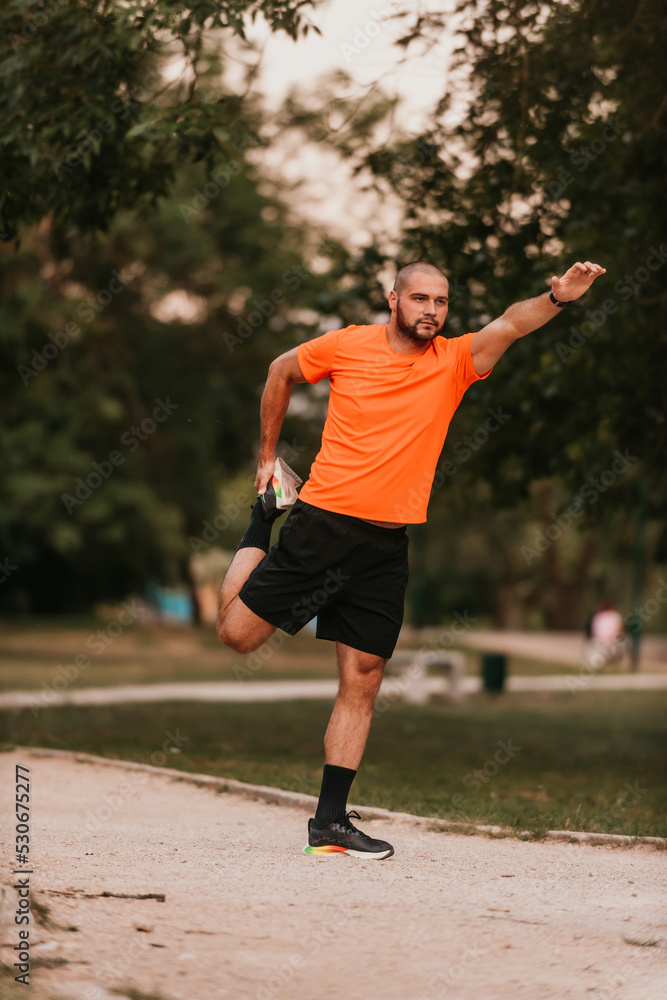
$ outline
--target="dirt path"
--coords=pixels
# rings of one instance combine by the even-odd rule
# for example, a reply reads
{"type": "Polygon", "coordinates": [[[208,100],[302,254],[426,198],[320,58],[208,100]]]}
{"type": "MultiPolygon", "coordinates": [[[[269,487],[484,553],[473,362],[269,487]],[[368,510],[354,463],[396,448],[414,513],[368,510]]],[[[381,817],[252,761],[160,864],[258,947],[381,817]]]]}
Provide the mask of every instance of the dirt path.
{"type": "MultiPolygon", "coordinates": [[[[50,925],[30,924],[32,959],[65,959],[67,964],[32,971],[32,1000],[110,1000],[133,989],[168,1000],[463,1000],[664,1000],[667,968],[666,854],[649,847],[617,848],[462,836],[429,831],[428,825],[402,818],[365,821],[366,830],[392,840],[397,853],[388,861],[362,863],[341,856],[319,859],[302,855],[307,812],[295,805],[275,805],[201,787],[166,774],[86,762],[26,749],[0,755],[3,803],[12,807],[15,763],[31,768],[32,897],[50,906],[50,925]],[[165,896],[160,898],[120,898],[120,894],[165,896]]],[[[15,890],[11,888],[13,857],[4,846],[2,960],[13,963],[15,890]]],[[[2,844],[14,844],[13,815],[2,805],[2,844]]]]}

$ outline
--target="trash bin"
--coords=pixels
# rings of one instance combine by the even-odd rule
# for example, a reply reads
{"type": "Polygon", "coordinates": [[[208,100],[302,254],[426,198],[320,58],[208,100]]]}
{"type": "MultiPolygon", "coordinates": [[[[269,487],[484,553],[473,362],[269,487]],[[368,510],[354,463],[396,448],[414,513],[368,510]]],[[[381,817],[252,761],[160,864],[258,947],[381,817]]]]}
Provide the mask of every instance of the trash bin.
{"type": "Polygon", "coordinates": [[[498,654],[486,653],[482,655],[482,673],[483,687],[485,691],[490,692],[499,693],[503,691],[507,670],[507,658],[505,654],[498,654]]]}

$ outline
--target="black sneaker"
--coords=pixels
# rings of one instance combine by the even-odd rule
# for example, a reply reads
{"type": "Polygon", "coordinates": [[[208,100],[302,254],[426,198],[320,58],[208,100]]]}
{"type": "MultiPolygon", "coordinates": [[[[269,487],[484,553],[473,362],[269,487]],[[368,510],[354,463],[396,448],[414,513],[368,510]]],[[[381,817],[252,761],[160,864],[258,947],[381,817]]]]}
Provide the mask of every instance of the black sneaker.
{"type": "Polygon", "coordinates": [[[272,522],[286,512],[282,509],[278,509],[276,505],[277,498],[273,486],[269,483],[264,494],[258,496],[258,501],[261,507],[262,515],[264,519],[272,522]]]}
{"type": "Polygon", "coordinates": [[[326,855],[336,853],[345,853],[356,858],[381,860],[390,857],[395,851],[389,843],[380,840],[374,839],[358,830],[350,821],[350,817],[361,818],[355,810],[347,813],[344,819],[331,823],[323,829],[317,829],[313,826],[314,820],[310,819],[308,823],[308,843],[304,849],[304,854],[315,855],[326,855]]]}

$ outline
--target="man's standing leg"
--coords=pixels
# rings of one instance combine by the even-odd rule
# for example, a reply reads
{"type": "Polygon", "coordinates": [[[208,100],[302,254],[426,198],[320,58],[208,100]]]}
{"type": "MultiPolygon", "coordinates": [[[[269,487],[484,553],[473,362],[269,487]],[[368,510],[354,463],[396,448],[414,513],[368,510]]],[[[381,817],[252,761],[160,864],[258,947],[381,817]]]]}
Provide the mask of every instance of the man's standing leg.
{"type": "Polygon", "coordinates": [[[382,681],[386,659],[357,650],[341,642],[336,642],[339,678],[339,690],[335,706],[324,738],[326,762],[356,769],[361,761],[369,733],[374,703],[382,681]]]}
{"type": "Polygon", "coordinates": [[[352,783],[364,752],[370,728],[374,703],[379,690],[387,660],[378,656],[362,652],[337,641],[336,646],[339,675],[339,689],[335,705],[325,735],[325,762],[321,790],[315,817],[309,824],[309,847],[305,848],[308,853],[326,853],[331,850],[343,850],[356,856],[383,858],[393,854],[393,848],[386,842],[373,839],[357,830],[346,818],[346,803],[352,783]],[[325,845],[340,843],[338,848],[325,845]]]}

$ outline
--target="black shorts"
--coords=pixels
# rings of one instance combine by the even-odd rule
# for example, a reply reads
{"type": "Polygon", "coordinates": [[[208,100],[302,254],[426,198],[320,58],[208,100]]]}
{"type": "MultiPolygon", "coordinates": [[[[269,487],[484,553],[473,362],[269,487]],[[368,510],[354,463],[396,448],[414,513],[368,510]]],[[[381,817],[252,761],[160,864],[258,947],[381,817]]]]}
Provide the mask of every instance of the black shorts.
{"type": "Polygon", "coordinates": [[[280,533],[279,539],[250,575],[239,595],[244,604],[259,617],[293,636],[309,621],[317,615],[317,638],[342,642],[358,650],[386,658],[393,654],[403,618],[404,596],[408,578],[408,539],[406,528],[385,528],[373,525],[355,517],[327,511],[297,500],[280,533]]]}

